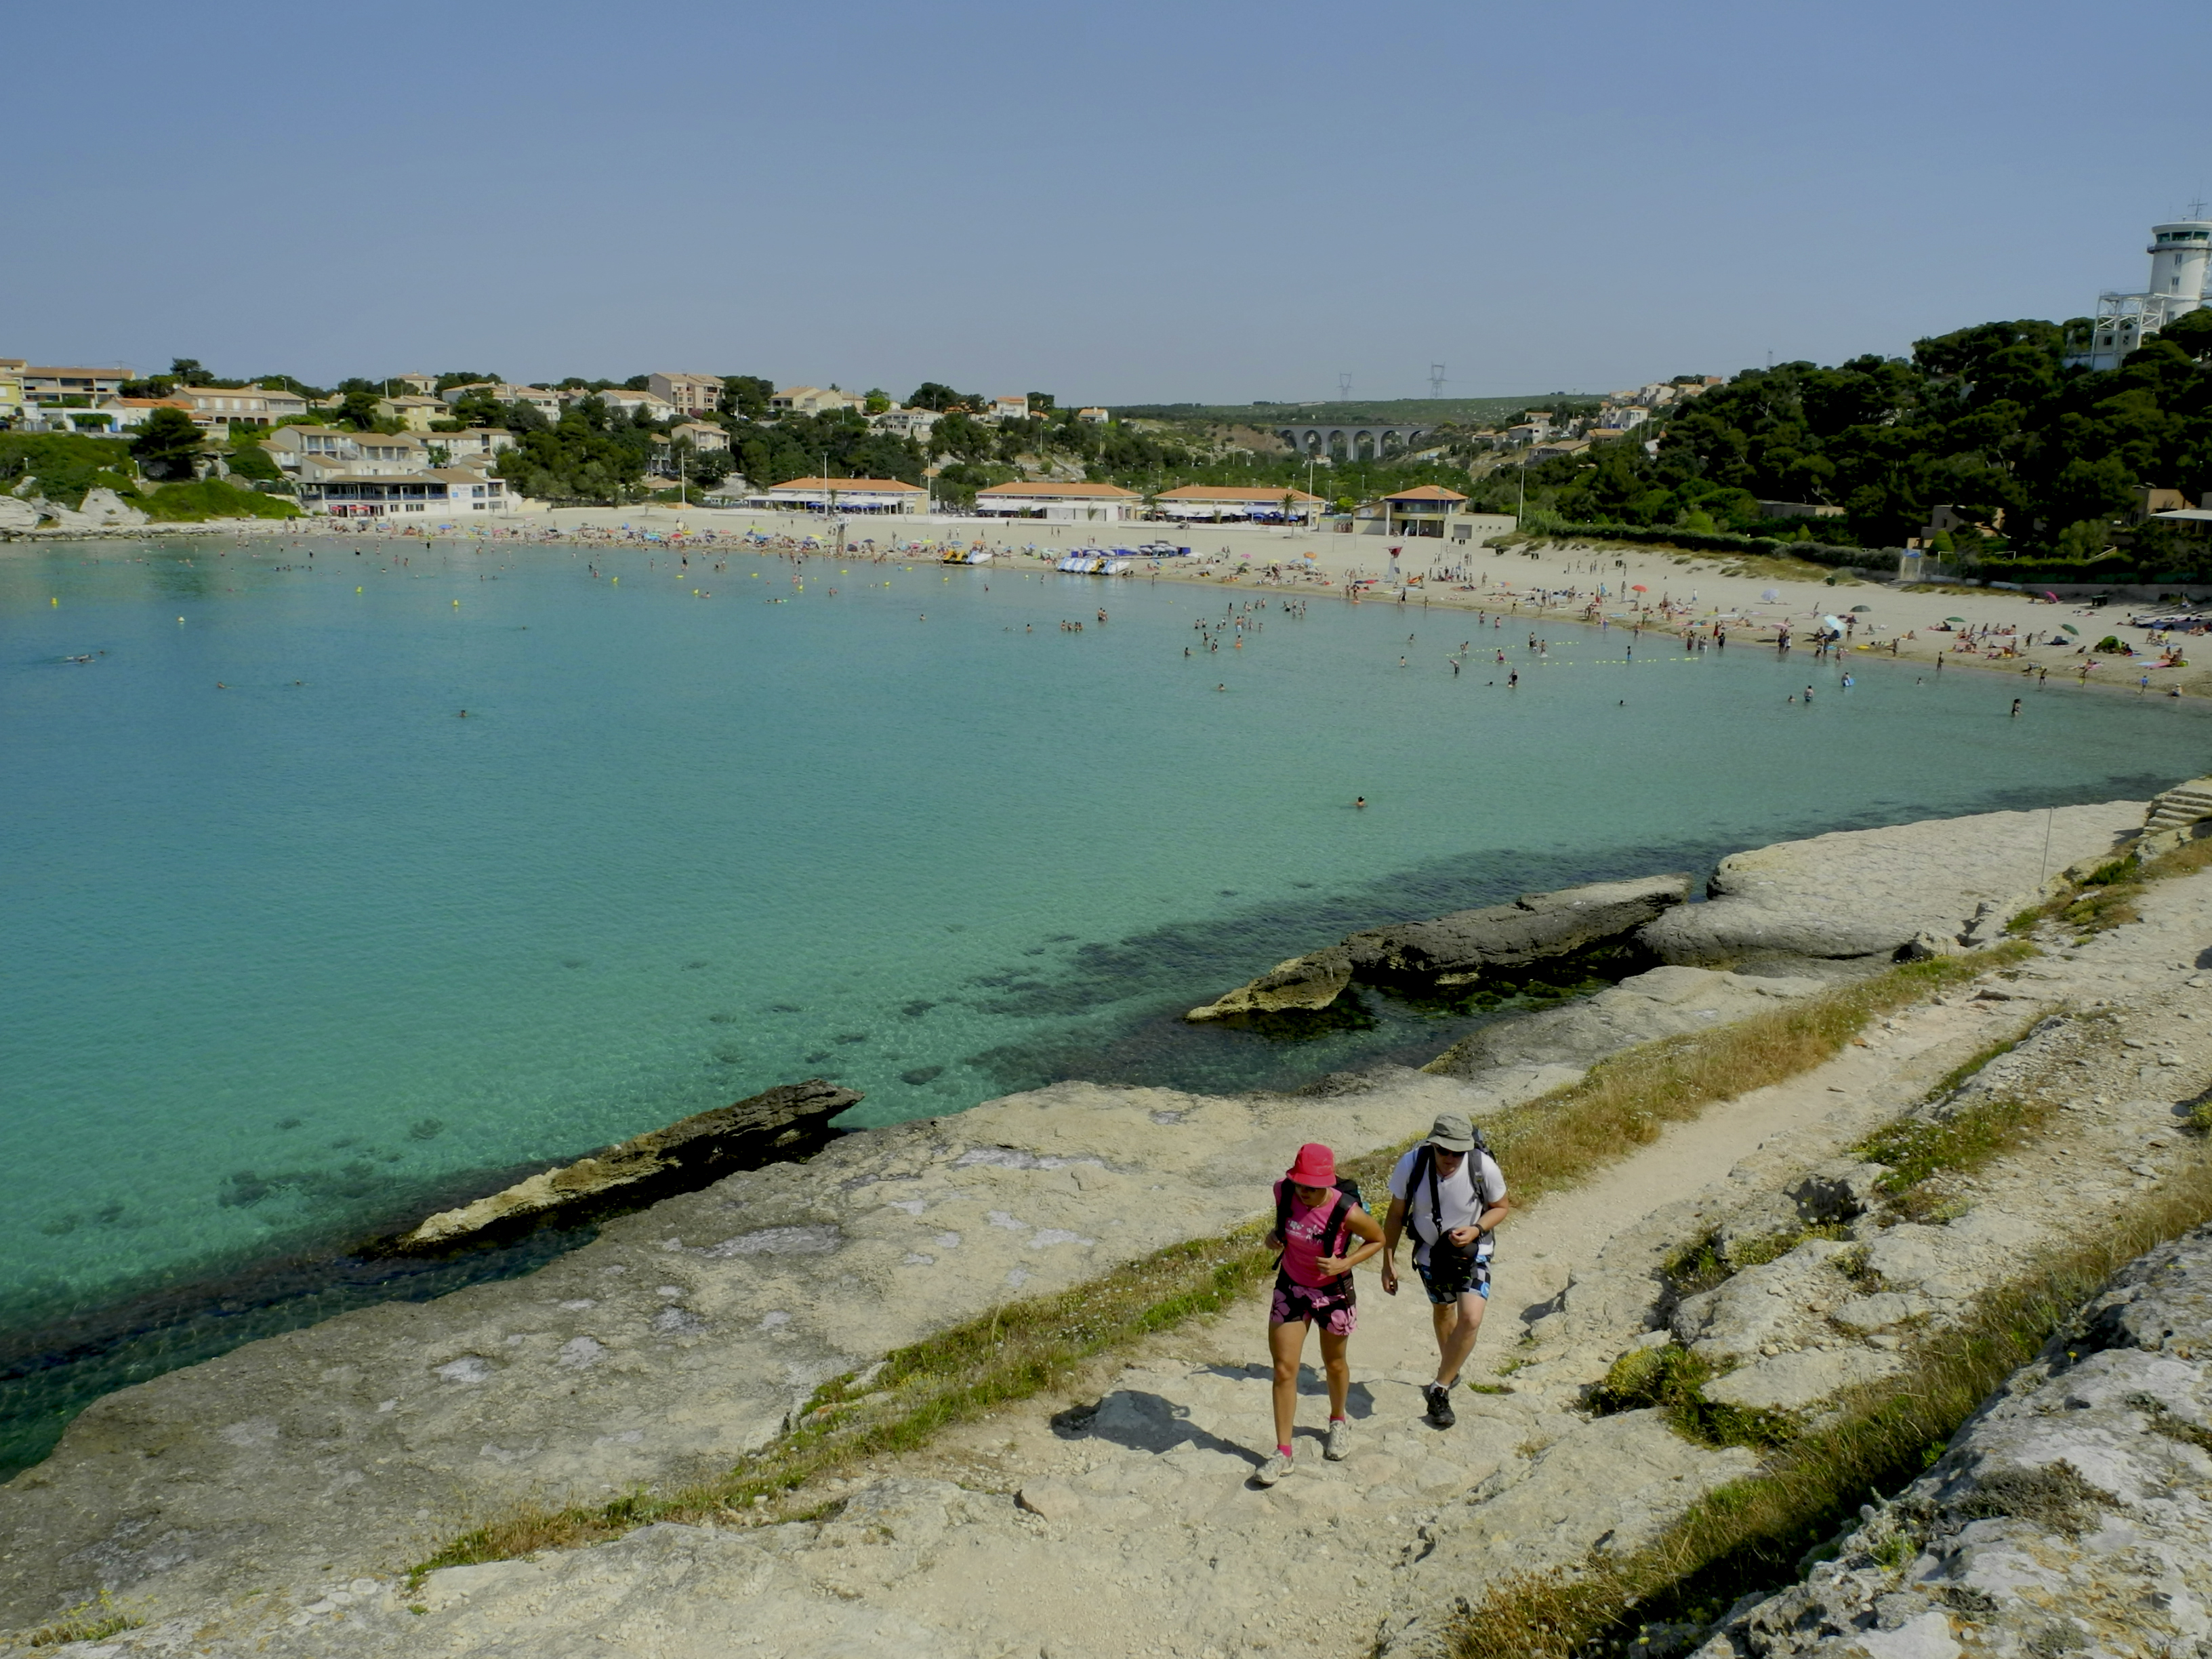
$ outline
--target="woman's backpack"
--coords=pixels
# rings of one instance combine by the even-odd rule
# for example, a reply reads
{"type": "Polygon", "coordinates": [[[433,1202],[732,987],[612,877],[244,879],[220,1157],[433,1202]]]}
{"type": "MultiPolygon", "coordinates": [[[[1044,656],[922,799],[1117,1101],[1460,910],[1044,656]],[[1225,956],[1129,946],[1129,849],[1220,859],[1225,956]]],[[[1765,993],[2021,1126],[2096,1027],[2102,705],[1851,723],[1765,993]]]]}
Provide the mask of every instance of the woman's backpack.
{"type": "MultiPolygon", "coordinates": [[[[1365,1208],[1359,1183],[1351,1176],[1339,1176],[1334,1185],[1339,1195],[1318,1242],[1322,1256],[1336,1255],[1337,1247],[1346,1231],[1346,1218],[1352,1207],[1365,1208]]],[[[1292,1183],[1286,1177],[1278,1184],[1275,1225],[1267,1237],[1279,1249],[1276,1266],[1280,1266],[1280,1253],[1295,1195],[1292,1183]]]]}

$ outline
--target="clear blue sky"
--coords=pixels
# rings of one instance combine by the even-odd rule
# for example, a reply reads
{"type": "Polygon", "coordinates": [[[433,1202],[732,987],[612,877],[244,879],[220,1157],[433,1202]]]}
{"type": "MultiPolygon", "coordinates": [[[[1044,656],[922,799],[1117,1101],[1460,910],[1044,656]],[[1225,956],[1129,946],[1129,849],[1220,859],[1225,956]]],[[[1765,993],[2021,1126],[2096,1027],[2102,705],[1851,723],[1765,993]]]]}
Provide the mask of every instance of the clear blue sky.
{"type": "Polygon", "coordinates": [[[2146,226],[2212,189],[2212,107],[2191,78],[2212,43],[2212,8],[2155,0],[2130,8],[2119,61],[2107,18],[2047,3],[917,3],[580,5],[560,0],[319,8],[122,3],[10,13],[9,163],[0,173],[0,355],[156,368],[185,354],[227,375],[283,370],[313,380],[469,367],[523,380],[690,368],[908,392],[920,380],[1109,402],[1334,396],[1420,396],[1440,359],[1454,395],[1589,389],[1800,356],[1832,361],[1987,319],[2080,315],[2102,288],[2140,285],[2146,226]]]}

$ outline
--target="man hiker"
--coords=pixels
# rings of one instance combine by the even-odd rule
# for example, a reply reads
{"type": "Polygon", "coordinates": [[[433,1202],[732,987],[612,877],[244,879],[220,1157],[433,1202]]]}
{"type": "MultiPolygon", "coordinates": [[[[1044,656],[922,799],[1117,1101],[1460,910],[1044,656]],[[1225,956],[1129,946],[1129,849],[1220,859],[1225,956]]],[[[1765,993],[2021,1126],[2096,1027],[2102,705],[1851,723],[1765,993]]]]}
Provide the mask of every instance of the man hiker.
{"type": "Polygon", "coordinates": [[[1357,1182],[1338,1178],[1332,1150],[1322,1144],[1301,1146],[1293,1164],[1273,1189],[1278,1219],[1272,1240],[1282,1249],[1268,1318],[1268,1340],[1272,1359],[1275,1449],[1254,1477],[1259,1486],[1272,1486],[1290,1472],[1293,1459],[1292,1435],[1303,1349],[1310,1325],[1316,1325],[1331,1407],[1324,1456],[1340,1462],[1348,1454],[1348,1340],[1358,1319],[1352,1269],[1384,1247],[1382,1231],[1363,1206],[1357,1182]]]}
{"type": "Polygon", "coordinates": [[[1413,1237],[1413,1260],[1431,1302],[1440,1358],[1435,1381],[1424,1388],[1427,1419],[1437,1428],[1449,1428],[1456,1419],[1449,1395],[1474,1346],[1489,1294],[1491,1232],[1509,1211],[1504,1178],[1465,1116],[1448,1113],[1436,1118],[1430,1136],[1398,1161],[1388,1180],[1391,1200],[1384,1222],[1381,1284],[1387,1295],[1397,1293],[1396,1246],[1409,1225],[1413,1237]]]}

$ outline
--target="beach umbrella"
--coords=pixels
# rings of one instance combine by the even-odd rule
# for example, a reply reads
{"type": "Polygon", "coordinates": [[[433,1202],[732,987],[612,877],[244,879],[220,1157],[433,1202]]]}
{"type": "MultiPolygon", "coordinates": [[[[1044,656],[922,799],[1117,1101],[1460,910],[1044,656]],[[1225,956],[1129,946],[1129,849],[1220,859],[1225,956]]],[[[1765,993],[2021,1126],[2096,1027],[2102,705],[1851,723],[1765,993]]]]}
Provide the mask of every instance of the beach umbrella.
{"type": "Polygon", "coordinates": [[[2075,624],[2061,624],[2062,629],[2070,635],[2078,635],[2080,631],[2075,624]]]}
{"type": "Polygon", "coordinates": [[[1955,623],[1963,623],[1967,620],[1962,617],[1954,616],[1944,618],[1946,622],[1955,623]]]}
{"type": "Polygon", "coordinates": [[[1768,587],[1761,591],[1759,597],[1763,602],[1774,602],[1778,600],[1781,597],[1778,589],[1768,587]]]}
{"type": "Polygon", "coordinates": [[[1648,591],[1645,585],[1633,585],[1632,591],[1641,593],[1648,591]]]}
{"type": "Polygon", "coordinates": [[[1851,607],[1851,612],[1856,613],[1869,613],[1874,607],[1865,605],[1861,605],[1851,607]]]}

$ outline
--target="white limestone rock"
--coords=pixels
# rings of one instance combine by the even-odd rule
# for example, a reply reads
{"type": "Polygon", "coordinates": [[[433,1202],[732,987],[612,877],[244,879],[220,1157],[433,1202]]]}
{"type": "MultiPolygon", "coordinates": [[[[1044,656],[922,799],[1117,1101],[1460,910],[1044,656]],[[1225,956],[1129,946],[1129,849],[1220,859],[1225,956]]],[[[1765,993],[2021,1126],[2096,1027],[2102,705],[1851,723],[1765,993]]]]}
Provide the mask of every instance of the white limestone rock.
{"type": "Polygon", "coordinates": [[[1668,909],[1641,931],[1641,940],[1666,963],[1712,966],[1789,958],[1893,957],[1919,939],[1925,952],[1956,950],[1962,933],[1985,939],[2076,860],[2108,859],[2143,824],[2145,803],[2117,801],[2045,811],[2001,812],[1826,835],[1736,854],[1723,860],[1709,884],[1707,902],[1668,909]]]}

